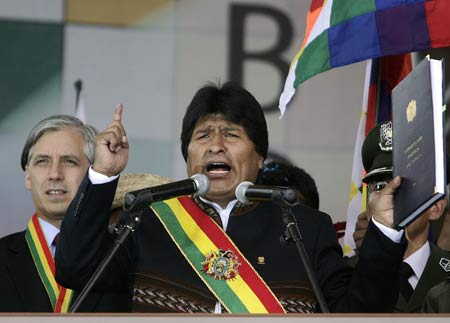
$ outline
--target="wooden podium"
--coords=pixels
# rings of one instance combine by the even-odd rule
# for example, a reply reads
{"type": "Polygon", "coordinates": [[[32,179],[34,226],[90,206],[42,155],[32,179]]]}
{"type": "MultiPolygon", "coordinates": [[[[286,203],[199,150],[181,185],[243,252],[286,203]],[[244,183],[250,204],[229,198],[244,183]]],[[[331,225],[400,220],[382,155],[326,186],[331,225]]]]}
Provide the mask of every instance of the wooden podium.
{"type": "Polygon", "coordinates": [[[122,323],[126,321],[126,323],[334,323],[355,323],[359,322],[370,323],[446,323],[450,322],[450,314],[339,314],[306,314],[254,315],[198,314],[134,314],[53,314],[4,313],[0,315],[0,323],[36,323],[40,322],[51,323],[122,323]]]}

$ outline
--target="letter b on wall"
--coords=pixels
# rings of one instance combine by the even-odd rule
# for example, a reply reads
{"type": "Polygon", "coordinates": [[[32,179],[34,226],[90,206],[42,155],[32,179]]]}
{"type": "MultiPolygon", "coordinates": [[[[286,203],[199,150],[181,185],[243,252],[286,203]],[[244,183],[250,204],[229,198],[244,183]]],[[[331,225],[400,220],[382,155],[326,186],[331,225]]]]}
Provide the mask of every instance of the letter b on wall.
{"type": "MultiPolygon", "coordinates": [[[[287,50],[290,44],[293,33],[293,28],[288,17],[277,8],[257,5],[232,4],[230,8],[229,23],[229,31],[228,78],[244,86],[244,65],[246,61],[255,60],[271,65],[277,69],[280,74],[280,94],[282,89],[284,80],[287,75],[289,68],[289,62],[282,58],[283,52],[287,50]],[[278,35],[275,42],[271,41],[273,46],[262,51],[251,51],[245,49],[246,31],[245,25],[248,18],[252,15],[262,15],[273,20],[278,27],[278,35]]],[[[262,107],[267,112],[276,110],[278,106],[278,95],[270,102],[262,107]]]]}

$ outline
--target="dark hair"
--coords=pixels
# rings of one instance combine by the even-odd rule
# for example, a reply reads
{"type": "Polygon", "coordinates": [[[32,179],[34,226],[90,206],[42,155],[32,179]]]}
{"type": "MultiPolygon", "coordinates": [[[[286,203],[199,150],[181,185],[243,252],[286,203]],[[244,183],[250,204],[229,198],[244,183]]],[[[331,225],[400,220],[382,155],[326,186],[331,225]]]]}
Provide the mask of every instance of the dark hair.
{"type": "Polygon", "coordinates": [[[222,86],[213,84],[208,84],[199,89],[194,96],[186,111],[183,121],[181,136],[181,148],[184,159],[187,160],[188,154],[188,146],[190,142],[194,128],[199,120],[209,115],[213,115],[218,114],[223,115],[225,119],[233,123],[243,126],[250,140],[254,143],[256,152],[264,158],[267,158],[268,142],[268,135],[267,126],[263,111],[260,105],[251,93],[236,83],[228,82],[222,86]]]}
{"type": "Polygon", "coordinates": [[[84,151],[90,163],[93,164],[94,160],[94,147],[95,137],[98,132],[93,126],[87,125],[77,118],[69,115],[53,115],[38,122],[30,132],[25,142],[21,156],[21,166],[24,171],[31,158],[33,149],[33,148],[37,141],[46,133],[60,130],[68,128],[73,128],[78,129],[83,136],[85,141],[84,151]]]}
{"type": "Polygon", "coordinates": [[[300,194],[304,204],[316,209],[319,209],[319,196],[316,185],[314,180],[305,170],[295,166],[278,161],[272,161],[272,162],[265,164],[256,181],[256,184],[276,186],[287,186],[296,189],[300,194]]]}

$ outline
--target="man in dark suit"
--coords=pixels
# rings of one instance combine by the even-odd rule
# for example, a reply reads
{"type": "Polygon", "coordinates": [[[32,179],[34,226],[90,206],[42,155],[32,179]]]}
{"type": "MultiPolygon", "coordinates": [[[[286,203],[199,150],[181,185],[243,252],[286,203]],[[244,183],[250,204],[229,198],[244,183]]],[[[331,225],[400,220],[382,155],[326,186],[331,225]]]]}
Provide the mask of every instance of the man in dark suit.
{"type": "MultiPolygon", "coordinates": [[[[21,158],[21,166],[25,173],[25,186],[31,192],[36,211],[32,216],[26,230],[9,235],[0,239],[0,312],[66,312],[72,301],[78,294],[57,284],[54,277],[55,267],[53,257],[58,240],[60,224],[70,203],[75,195],[78,187],[94,157],[94,141],[97,132],[95,128],[84,124],[75,117],[64,115],[55,115],[40,121],[31,131],[25,143],[21,158]]],[[[129,294],[124,293],[90,295],[81,311],[111,311],[118,310],[127,311],[128,307],[129,294]]]]}
{"type": "MultiPolygon", "coordinates": [[[[130,272],[137,272],[142,287],[134,297],[135,301],[143,300],[141,310],[167,312],[197,312],[268,313],[314,311],[314,300],[305,267],[302,263],[294,243],[279,243],[286,230],[279,205],[269,202],[242,203],[236,199],[235,188],[245,181],[255,181],[268,152],[268,137],[266,121],[260,105],[250,93],[236,84],[227,83],[222,86],[208,85],[201,88],[194,96],[184,116],[181,134],[181,148],[189,176],[200,173],[208,177],[211,186],[205,195],[178,198],[143,206],[142,220],[136,232],[114,259],[98,288],[113,290],[123,284],[130,272]]],[[[329,309],[334,312],[391,312],[397,298],[395,283],[404,248],[396,231],[392,229],[392,194],[401,181],[398,177],[388,185],[373,206],[376,212],[367,232],[367,247],[363,248],[359,267],[354,271],[345,264],[330,217],[326,214],[302,205],[294,206],[293,212],[303,235],[303,241],[329,309]]],[[[76,197],[69,207],[61,227],[61,242],[56,254],[57,278],[63,284],[76,288],[83,286],[110,247],[107,234],[109,213],[120,174],[128,162],[128,142],[122,122],[122,106],[118,106],[111,125],[96,138],[95,162],[82,182],[76,197]]]]}
{"type": "MultiPolygon", "coordinates": [[[[427,293],[432,287],[446,278],[449,270],[447,264],[450,260],[450,253],[441,249],[429,241],[430,235],[431,222],[439,219],[445,211],[446,199],[441,199],[432,206],[413,222],[405,228],[405,236],[408,243],[401,269],[400,282],[400,292],[395,309],[396,312],[420,312],[427,293]]],[[[392,123],[388,121],[377,126],[369,132],[362,146],[362,159],[367,174],[362,180],[368,185],[369,199],[384,187],[392,177],[392,123]]],[[[354,235],[356,244],[359,248],[365,238],[367,223],[370,219],[370,209],[359,216],[354,235]]]]}

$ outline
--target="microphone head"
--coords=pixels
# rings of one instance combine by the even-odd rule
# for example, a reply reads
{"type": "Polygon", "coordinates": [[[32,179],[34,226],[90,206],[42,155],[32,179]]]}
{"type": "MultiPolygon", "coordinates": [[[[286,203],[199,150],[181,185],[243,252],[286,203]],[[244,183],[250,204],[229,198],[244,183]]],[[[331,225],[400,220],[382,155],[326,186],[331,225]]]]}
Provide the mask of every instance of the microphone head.
{"type": "Polygon", "coordinates": [[[190,177],[194,182],[196,186],[197,190],[196,189],[195,195],[202,195],[206,194],[209,190],[210,184],[209,179],[206,175],[197,173],[199,174],[195,174],[190,177]]]}
{"type": "Polygon", "coordinates": [[[298,203],[298,196],[296,190],[288,187],[282,190],[282,195],[285,201],[286,201],[291,204],[295,204],[298,203]]]}
{"type": "Polygon", "coordinates": [[[236,188],[235,191],[235,195],[239,202],[246,204],[250,202],[247,198],[246,195],[247,188],[254,185],[252,182],[248,181],[243,181],[245,182],[241,182],[236,188]]]}
{"type": "Polygon", "coordinates": [[[82,88],[82,81],[81,79],[77,79],[74,83],[75,89],[79,92],[81,92],[82,88]]]}

